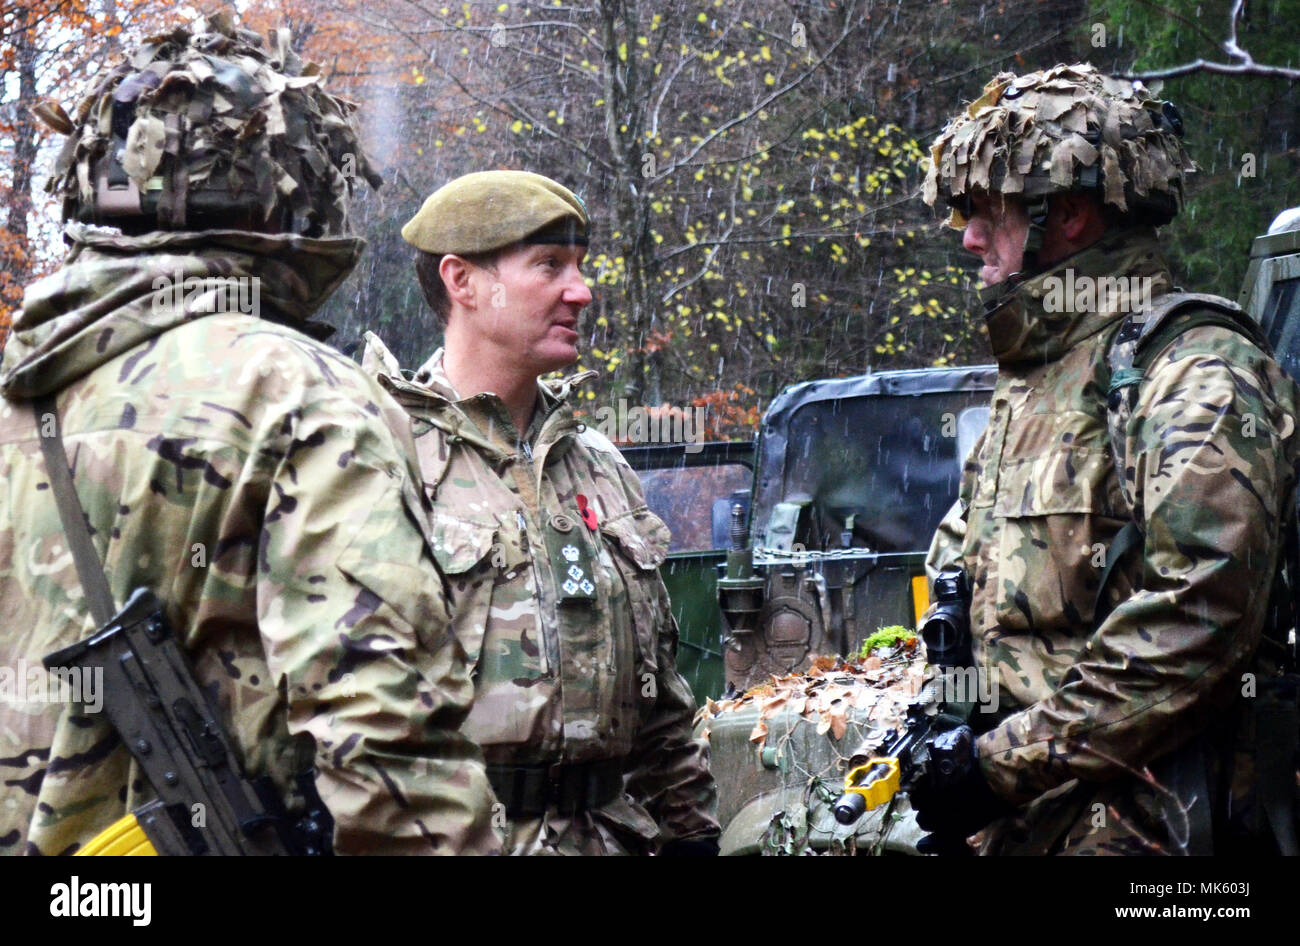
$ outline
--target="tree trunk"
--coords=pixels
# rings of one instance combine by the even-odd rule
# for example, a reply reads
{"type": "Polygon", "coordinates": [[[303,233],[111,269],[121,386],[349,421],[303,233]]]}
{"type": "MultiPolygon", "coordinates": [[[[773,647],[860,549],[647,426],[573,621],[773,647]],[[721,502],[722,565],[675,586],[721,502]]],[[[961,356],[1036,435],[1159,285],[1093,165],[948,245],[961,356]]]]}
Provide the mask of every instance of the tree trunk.
{"type": "Polygon", "coordinates": [[[639,58],[634,53],[640,25],[636,0],[600,0],[598,7],[604,53],[605,116],[606,134],[616,171],[613,193],[613,219],[617,222],[626,275],[627,304],[630,311],[626,343],[628,354],[626,397],[630,400],[653,405],[661,400],[661,374],[658,355],[646,350],[655,321],[655,302],[649,292],[654,261],[654,245],[650,235],[650,203],[642,173],[643,133],[646,123],[649,88],[639,58]],[[627,52],[620,58],[620,47],[627,52]]]}
{"type": "Polygon", "coordinates": [[[0,251],[4,272],[3,285],[0,289],[0,342],[7,333],[12,314],[20,305],[23,288],[30,279],[32,271],[28,225],[32,204],[31,189],[38,146],[38,131],[36,121],[28,110],[38,99],[36,70],[38,51],[29,27],[31,12],[20,6],[14,14],[12,35],[16,50],[15,60],[18,74],[18,97],[14,107],[13,142],[11,175],[12,186],[7,196],[5,211],[5,236],[0,251]]]}

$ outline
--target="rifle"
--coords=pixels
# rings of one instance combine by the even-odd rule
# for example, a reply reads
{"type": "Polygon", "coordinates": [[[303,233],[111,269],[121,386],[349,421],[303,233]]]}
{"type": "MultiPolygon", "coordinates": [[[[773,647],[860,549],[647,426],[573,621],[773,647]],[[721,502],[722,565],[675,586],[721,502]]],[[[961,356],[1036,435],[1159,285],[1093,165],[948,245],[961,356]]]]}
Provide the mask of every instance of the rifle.
{"type": "MultiPolygon", "coordinates": [[[[946,775],[974,752],[969,732],[959,733],[952,731],[964,721],[968,707],[951,706],[932,681],[909,707],[902,732],[889,731],[881,753],[846,773],[843,792],[833,806],[834,817],[842,825],[852,825],[868,811],[890,802],[899,791],[908,791],[935,770],[946,775]]],[[[943,669],[967,666],[971,661],[969,614],[970,598],[969,584],[964,570],[954,567],[944,569],[934,580],[934,605],[920,628],[930,662],[943,669]]]]}
{"type": "Polygon", "coordinates": [[[111,853],[140,847],[143,841],[131,830],[138,826],[158,855],[227,855],[328,854],[332,841],[332,819],[316,793],[311,772],[298,776],[298,785],[308,799],[308,813],[292,823],[268,777],[250,780],[241,771],[227,733],[198,686],[190,662],[175,640],[160,601],[146,588],[138,588],[118,613],[91,637],[45,656],[44,667],[103,668],[104,711],[159,796],[90,842],[82,853],[111,853]]]}

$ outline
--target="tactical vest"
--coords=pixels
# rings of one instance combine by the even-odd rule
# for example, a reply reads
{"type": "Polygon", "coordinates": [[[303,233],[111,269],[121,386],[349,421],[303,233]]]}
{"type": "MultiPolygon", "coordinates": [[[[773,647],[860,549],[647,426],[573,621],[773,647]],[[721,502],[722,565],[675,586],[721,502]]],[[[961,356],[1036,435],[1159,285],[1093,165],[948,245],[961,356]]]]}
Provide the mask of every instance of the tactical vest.
{"type": "MultiPolygon", "coordinates": [[[[1254,759],[1259,806],[1281,853],[1293,856],[1300,854],[1300,839],[1296,818],[1296,754],[1300,739],[1300,674],[1296,674],[1295,645],[1287,640],[1292,628],[1300,629],[1300,525],[1297,519],[1296,481],[1286,499],[1280,532],[1283,542],[1264,630],[1265,640],[1281,654],[1279,676],[1259,675],[1256,699],[1242,701],[1253,716],[1255,738],[1254,759]]],[[[1242,334],[1270,357],[1273,352],[1259,325],[1236,304],[1216,295],[1171,292],[1126,318],[1108,348],[1107,422],[1113,462],[1120,479],[1128,477],[1125,433],[1147,368],[1184,333],[1205,326],[1218,326],[1242,334]]],[[[1100,627],[1109,614],[1107,592],[1115,567],[1145,542],[1142,527],[1132,518],[1118,532],[1107,554],[1096,598],[1095,627],[1100,627]]]]}

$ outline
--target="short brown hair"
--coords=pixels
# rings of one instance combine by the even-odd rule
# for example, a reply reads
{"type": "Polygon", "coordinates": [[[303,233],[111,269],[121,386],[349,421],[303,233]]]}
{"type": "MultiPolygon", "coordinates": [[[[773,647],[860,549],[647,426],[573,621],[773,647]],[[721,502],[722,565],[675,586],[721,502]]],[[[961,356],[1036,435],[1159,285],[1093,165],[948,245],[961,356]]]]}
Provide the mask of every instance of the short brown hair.
{"type": "MultiPolygon", "coordinates": [[[[420,250],[416,250],[415,269],[417,280],[423,295],[441,328],[446,328],[450,312],[450,300],[442,281],[439,269],[444,254],[435,254],[420,250]]],[[[496,262],[499,254],[511,248],[507,246],[501,250],[478,254],[455,254],[472,264],[496,273],[496,262]]]]}

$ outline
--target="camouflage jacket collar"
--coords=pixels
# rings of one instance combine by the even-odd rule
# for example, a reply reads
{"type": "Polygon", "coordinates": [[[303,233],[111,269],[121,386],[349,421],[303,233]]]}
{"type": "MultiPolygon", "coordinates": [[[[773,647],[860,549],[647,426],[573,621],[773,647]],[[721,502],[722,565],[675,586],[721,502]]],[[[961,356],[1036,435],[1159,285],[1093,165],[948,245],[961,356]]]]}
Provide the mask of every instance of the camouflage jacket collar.
{"type": "MultiPolygon", "coordinates": [[[[379,337],[367,331],[363,369],[375,377],[405,407],[457,440],[473,445],[493,459],[503,459],[514,454],[500,438],[493,440],[470,417],[483,412],[466,409],[468,403],[476,398],[464,399],[457,393],[443,370],[444,349],[440,348],[412,375],[402,369],[379,337]]],[[[524,439],[531,447],[535,460],[542,460],[544,454],[563,444],[579,428],[570,399],[574,391],[598,375],[596,371],[584,371],[556,381],[538,380],[539,407],[524,439]]],[[[484,408],[501,417],[503,426],[508,423],[508,413],[494,394],[475,396],[491,403],[484,408]]]]}
{"type": "MultiPolygon", "coordinates": [[[[569,436],[576,432],[578,425],[569,399],[574,390],[598,375],[596,371],[586,371],[555,381],[538,380],[538,400],[532,421],[522,440],[531,450],[533,456],[540,466],[548,452],[560,455],[554,448],[563,444],[569,436]]],[[[486,414],[501,421],[503,428],[512,427],[508,413],[498,397],[493,394],[483,394],[467,399],[460,398],[445,373],[443,365],[444,349],[440,348],[416,373],[415,379],[436,395],[435,412],[449,420],[458,419],[474,428],[476,432],[491,442],[471,419],[486,414]],[[481,400],[482,404],[469,404],[481,400]]],[[[499,439],[493,443],[499,453],[504,445],[499,439]]]]}
{"type": "Polygon", "coordinates": [[[980,292],[993,352],[999,364],[1044,363],[1054,361],[1076,345],[1108,327],[1127,314],[1149,304],[1152,298],[1172,290],[1172,279],[1153,228],[1135,228],[1104,238],[1040,274],[1009,289],[1000,284],[980,292]]]}
{"type": "MultiPolygon", "coordinates": [[[[415,374],[414,378],[417,383],[424,385],[453,402],[460,399],[446,376],[443,366],[445,348],[439,347],[415,374]]],[[[593,370],[587,370],[560,379],[550,380],[538,379],[539,396],[549,409],[567,400],[573,391],[599,374],[593,370]]]]}
{"type": "Polygon", "coordinates": [[[0,387],[7,398],[29,398],[56,391],[122,353],[182,323],[211,314],[247,314],[281,322],[321,338],[321,332],[308,319],[350,272],[364,248],[364,241],[353,238],[311,239],[290,234],[261,234],[239,231],[156,232],[134,237],[113,230],[74,223],[65,228],[72,250],[62,268],[28,287],[0,366],[0,387]]]}

